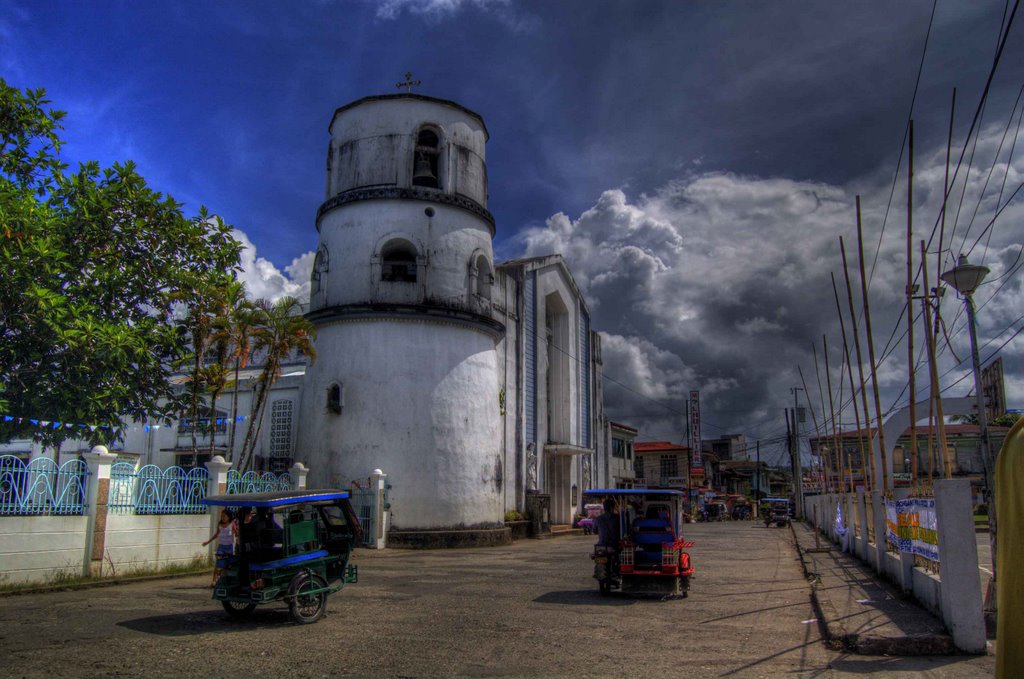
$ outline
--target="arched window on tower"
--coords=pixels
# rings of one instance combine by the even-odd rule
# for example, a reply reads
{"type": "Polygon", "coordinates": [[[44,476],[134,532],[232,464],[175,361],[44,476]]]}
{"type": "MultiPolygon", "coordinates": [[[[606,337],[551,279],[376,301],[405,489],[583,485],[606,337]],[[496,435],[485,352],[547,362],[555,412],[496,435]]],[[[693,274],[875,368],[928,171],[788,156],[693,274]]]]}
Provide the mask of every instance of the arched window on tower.
{"type": "Polygon", "coordinates": [[[417,282],[417,252],[414,246],[404,239],[394,239],[385,244],[381,251],[381,280],[392,282],[417,282]]]}
{"type": "Polygon", "coordinates": [[[417,136],[414,157],[412,185],[433,188],[440,188],[438,169],[439,165],[440,141],[437,133],[433,129],[426,128],[420,130],[417,136]]]}
{"type": "Polygon", "coordinates": [[[489,263],[485,255],[481,254],[475,260],[474,265],[476,276],[474,293],[480,297],[487,300],[491,300],[491,289],[494,281],[494,277],[489,263]]]}

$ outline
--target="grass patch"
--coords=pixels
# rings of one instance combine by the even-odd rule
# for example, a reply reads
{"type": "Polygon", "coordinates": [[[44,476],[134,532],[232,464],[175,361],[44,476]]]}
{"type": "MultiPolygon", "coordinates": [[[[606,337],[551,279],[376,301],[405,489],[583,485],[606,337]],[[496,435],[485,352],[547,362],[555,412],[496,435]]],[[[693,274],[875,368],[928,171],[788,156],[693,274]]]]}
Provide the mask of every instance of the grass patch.
{"type": "Polygon", "coordinates": [[[0,582],[0,594],[56,589],[65,589],[117,583],[130,580],[192,574],[209,571],[212,567],[212,561],[207,557],[197,557],[188,562],[159,566],[139,566],[128,564],[121,570],[98,576],[85,576],[67,571],[57,571],[43,582],[12,583],[0,582]]]}

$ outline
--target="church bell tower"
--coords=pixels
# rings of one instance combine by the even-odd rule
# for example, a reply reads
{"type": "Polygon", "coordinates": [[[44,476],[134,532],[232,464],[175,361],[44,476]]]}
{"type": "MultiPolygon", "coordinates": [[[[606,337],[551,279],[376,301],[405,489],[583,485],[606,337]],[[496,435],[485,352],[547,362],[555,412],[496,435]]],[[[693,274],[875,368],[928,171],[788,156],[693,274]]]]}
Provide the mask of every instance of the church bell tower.
{"type": "Polygon", "coordinates": [[[309,318],[317,327],[317,361],[307,369],[300,408],[297,458],[311,467],[310,486],[348,486],[379,468],[385,471],[393,488],[390,498],[393,531],[492,529],[502,526],[499,389],[496,346],[505,328],[490,315],[494,264],[492,246],[494,220],[487,208],[485,149],[488,134],[481,116],[453,102],[412,93],[365,97],[336,109],[329,128],[325,199],[315,218],[319,239],[313,270],[309,318]]]}

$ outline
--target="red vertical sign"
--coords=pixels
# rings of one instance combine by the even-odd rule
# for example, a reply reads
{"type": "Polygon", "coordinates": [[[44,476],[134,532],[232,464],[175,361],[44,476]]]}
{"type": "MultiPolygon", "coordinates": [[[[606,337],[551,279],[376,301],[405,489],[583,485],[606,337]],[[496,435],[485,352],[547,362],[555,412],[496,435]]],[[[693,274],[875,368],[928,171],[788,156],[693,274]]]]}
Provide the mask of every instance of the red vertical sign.
{"type": "Polygon", "coordinates": [[[690,443],[692,452],[692,467],[697,468],[702,468],[700,425],[699,391],[690,391],[690,419],[691,439],[690,443]]]}

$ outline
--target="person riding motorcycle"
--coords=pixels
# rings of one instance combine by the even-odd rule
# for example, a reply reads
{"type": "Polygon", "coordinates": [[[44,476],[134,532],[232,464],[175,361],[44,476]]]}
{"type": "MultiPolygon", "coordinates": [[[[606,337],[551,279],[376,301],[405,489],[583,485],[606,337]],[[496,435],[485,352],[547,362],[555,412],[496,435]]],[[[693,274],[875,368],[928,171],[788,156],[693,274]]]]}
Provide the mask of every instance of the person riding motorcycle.
{"type": "Polygon", "coordinates": [[[617,552],[621,538],[620,527],[617,502],[611,498],[606,498],[603,503],[604,512],[593,521],[598,535],[598,540],[597,545],[613,549],[617,552]]]}

